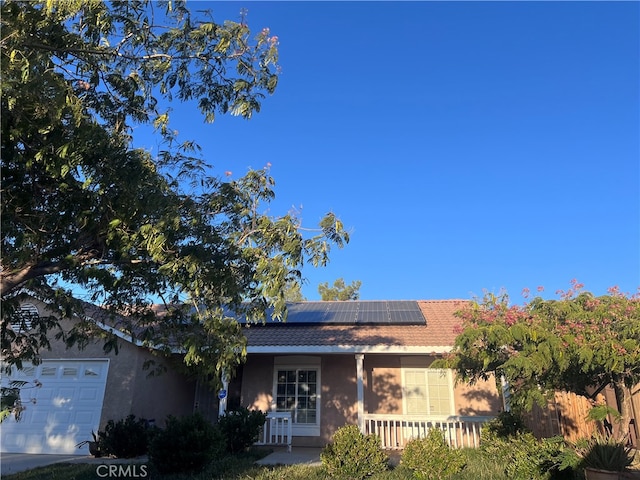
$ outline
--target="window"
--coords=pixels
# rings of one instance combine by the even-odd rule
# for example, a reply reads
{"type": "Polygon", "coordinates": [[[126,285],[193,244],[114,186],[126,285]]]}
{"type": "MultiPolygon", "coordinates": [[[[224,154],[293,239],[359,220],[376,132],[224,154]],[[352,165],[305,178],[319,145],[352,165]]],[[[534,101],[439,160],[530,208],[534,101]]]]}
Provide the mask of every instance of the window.
{"type": "Polygon", "coordinates": [[[282,370],[278,369],[277,375],[276,411],[280,412],[287,411],[291,411],[293,424],[316,424],[318,416],[317,413],[317,370],[313,369],[292,369],[282,370]]]}
{"type": "Polygon", "coordinates": [[[52,376],[56,376],[57,372],[57,367],[55,366],[43,366],[41,372],[41,376],[46,377],[52,376]]]}
{"type": "Polygon", "coordinates": [[[320,376],[320,359],[316,357],[300,356],[292,356],[288,357],[276,357],[274,364],[274,376],[272,406],[272,410],[278,412],[291,412],[293,436],[318,436],[320,432],[320,393],[321,389],[320,376]]]}
{"type": "Polygon", "coordinates": [[[36,306],[30,303],[23,303],[19,308],[19,309],[16,313],[16,319],[10,323],[11,329],[15,332],[24,332],[28,331],[32,329],[33,322],[39,318],[39,312],[36,306]]]}
{"type": "Polygon", "coordinates": [[[403,381],[404,405],[406,414],[413,415],[449,415],[454,414],[452,379],[451,370],[420,368],[403,368],[403,381]]]}
{"type": "Polygon", "coordinates": [[[101,370],[98,366],[97,368],[93,367],[91,368],[85,368],[84,372],[84,376],[87,377],[98,377],[100,374],[101,370]]]}
{"type": "Polygon", "coordinates": [[[78,368],[74,366],[68,366],[70,367],[65,366],[64,368],[63,366],[62,376],[66,378],[72,377],[73,378],[77,377],[78,373],[78,368]]]}

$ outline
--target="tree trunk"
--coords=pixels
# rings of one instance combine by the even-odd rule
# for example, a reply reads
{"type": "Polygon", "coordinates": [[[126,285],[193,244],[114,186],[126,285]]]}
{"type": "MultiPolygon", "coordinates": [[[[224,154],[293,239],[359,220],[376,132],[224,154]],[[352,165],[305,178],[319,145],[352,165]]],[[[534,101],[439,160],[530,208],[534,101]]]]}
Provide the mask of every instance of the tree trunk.
{"type": "Polygon", "coordinates": [[[614,425],[614,432],[618,439],[626,443],[630,440],[630,423],[633,415],[632,411],[631,398],[629,390],[622,381],[618,380],[613,383],[615,393],[618,405],[618,409],[621,416],[621,419],[618,425],[614,425]]]}

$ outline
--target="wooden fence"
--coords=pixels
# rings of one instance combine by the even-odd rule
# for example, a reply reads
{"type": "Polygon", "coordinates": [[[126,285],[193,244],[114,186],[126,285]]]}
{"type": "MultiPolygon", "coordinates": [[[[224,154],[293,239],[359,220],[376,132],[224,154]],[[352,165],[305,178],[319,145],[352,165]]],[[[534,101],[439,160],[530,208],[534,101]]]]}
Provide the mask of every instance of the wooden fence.
{"type": "MultiPolygon", "coordinates": [[[[525,423],[539,439],[562,434],[568,441],[575,441],[580,438],[589,437],[599,428],[596,422],[587,420],[587,416],[593,404],[591,400],[575,394],[566,392],[557,392],[554,397],[545,408],[541,408],[536,405],[531,412],[524,415],[525,423]]],[[[637,448],[639,447],[640,432],[638,423],[640,422],[640,384],[630,389],[632,412],[633,416],[630,427],[630,443],[637,448]]],[[[596,398],[597,403],[604,403],[618,410],[615,395],[612,388],[607,387],[596,398]]]]}
{"type": "Polygon", "coordinates": [[[529,412],[524,415],[525,425],[539,438],[545,438],[560,435],[571,441],[590,436],[595,432],[596,423],[586,420],[587,415],[592,406],[591,402],[585,397],[566,392],[556,392],[554,397],[544,409],[537,405],[529,412]]]}

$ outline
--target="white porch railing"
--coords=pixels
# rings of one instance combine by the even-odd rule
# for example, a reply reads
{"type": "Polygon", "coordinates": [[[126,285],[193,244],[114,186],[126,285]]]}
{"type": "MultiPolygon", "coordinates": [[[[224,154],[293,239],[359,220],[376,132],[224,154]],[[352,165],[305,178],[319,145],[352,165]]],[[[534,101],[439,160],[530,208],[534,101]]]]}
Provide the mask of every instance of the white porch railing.
{"type": "Polygon", "coordinates": [[[364,414],[364,434],[375,434],[381,438],[382,448],[387,449],[402,449],[410,439],[425,437],[430,429],[437,428],[444,432],[446,441],[453,447],[478,447],[480,442],[480,434],[482,425],[494,417],[484,416],[427,416],[405,415],[364,414]]]}
{"type": "Polygon", "coordinates": [[[259,445],[286,445],[289,452],[291,451],[292,435],[292,425],[291,412],[269,412],[262,430],[259,441],[254,444],[259,445]]]}

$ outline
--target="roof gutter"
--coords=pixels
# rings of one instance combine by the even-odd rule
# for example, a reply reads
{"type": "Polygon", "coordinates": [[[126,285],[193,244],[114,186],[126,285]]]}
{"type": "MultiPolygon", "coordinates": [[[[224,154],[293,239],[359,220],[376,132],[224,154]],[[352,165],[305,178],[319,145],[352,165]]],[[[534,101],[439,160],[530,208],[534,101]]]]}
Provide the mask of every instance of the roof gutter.
{"type": "Polygon", "coordinates": [[[308,354],[312,353],[319,354],[354,354],[358,353],[371,354],[443,354],[448,353],[452,350],[452,346],[401,346],[379,345],[306,345],[284,346],[280,345],[258,346],[253,346],[249,345],[247,348],[247,354],[308,354]]]}

